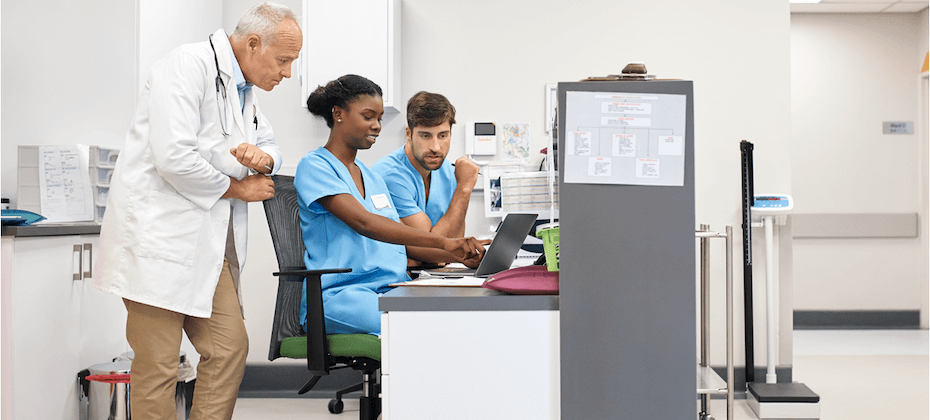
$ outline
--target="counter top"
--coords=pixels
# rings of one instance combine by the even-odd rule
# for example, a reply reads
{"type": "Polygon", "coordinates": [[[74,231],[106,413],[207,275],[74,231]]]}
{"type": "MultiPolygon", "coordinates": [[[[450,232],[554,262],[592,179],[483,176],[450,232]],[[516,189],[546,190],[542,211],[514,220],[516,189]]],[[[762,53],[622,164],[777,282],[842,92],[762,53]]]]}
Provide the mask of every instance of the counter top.
{"type": "Polygon", "coordinates": [[[410,287],[402,286],[394,289],[382,295],[379,299],[379,310],[384,311],[490,311],[513,310],[559,310],[559,295],[513,295],[478,287],[410,287]]]}
{"type": "Polygon", "coordinates": [[[44,224],[28,226],[2,226],[2,236],[27,237],[50,236],[85,235],[100,234],[100,226],[91,222],[87,223],[55,224],[44,224]]]}

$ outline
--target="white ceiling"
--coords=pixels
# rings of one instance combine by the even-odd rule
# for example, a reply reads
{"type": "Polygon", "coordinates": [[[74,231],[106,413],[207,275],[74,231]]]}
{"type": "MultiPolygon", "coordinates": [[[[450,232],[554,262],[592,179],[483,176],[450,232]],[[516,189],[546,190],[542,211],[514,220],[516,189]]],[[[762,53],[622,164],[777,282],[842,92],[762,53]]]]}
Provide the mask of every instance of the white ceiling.
{"type": "Polygon", "coordinates": [[[930,0],[823,0],[819,3],[815,4],[810,4],[792,3],[789,10],[793,13],[911,13],[920,11],[930,5],[930,0]]]}

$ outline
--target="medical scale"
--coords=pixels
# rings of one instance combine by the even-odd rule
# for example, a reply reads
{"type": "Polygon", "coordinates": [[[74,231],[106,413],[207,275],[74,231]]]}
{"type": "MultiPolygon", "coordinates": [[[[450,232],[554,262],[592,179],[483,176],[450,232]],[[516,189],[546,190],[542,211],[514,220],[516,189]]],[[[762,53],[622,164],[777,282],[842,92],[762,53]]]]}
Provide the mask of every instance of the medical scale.
{"type": "MultiPolygon", "coordinates": [[[[754,382],[752,351],[752,334],[746,335],[747,359],[747,402],[756,415],[761,419],[820,419],[819,396],[802,383],[778,383],[776,372],[776,334],[777,330],[775,294],[775,256],[774,234],[775,226],[784,225],[794,206],[794,200],[788,194],[765,194],[757,195],[753,194],[752,144],[744,140],[741,144],[743,187],[744,282],[751,287],[752,253],[751,228],[764,228],[766,281],[766,350],[767,364],[764,382],[754,382]]],[[[750,304],[746,312],[746,325],[752,325],[752,310],[750,304]]],[[[751,288],[743,295],[747,302],[751,302],[752,297],[751,288]]],[[[747,326],[747,331],[751,331],[751,326],[747,326]]]]}

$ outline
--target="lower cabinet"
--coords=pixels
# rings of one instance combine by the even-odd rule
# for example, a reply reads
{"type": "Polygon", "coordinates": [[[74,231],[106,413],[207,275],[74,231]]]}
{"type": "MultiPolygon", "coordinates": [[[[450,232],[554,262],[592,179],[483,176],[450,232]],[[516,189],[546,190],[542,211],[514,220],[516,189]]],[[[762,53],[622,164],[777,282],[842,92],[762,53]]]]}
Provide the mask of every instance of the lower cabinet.
{"type": "Polygon", "coordinates": [[[65,236],[2,236],[2,384],[2,419],[77,419],[80,395],[76,377],[79,371],[92,365],[108,362],[130,349],[125,339],[126,311],[119,297],[99,291],[92,286],[94,256],[99,244],[98,235],[67,235],[65,236]]]}
{"type": "Polygon", "coordinates": [[[560,387],[559,310],[525,310],[417,311],[389,311],[382,314],[382,413],[385,420],[481,419],[492,420],[528,419],[555,420],[560,418],[560,387]]]}

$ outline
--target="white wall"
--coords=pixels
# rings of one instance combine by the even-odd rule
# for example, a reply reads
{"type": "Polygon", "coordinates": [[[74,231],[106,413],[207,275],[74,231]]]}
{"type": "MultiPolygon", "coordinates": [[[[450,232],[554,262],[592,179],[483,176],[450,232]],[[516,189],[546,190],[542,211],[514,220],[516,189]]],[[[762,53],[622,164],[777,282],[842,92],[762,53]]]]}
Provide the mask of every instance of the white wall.
{"type": "MultiPolygon", "coordinates": [[[[739,237],[739,139],[755,142],[756,190],[792,193],[801,212],[832,212],[851,207],[856,212],[918,212],[918,139],[913,136],[881,136],[881,120],[916,120],[915,76],[927,47],[927,13],[886,15],[794,15],[789,22],[788,4],[780,0],[695,2],[684,0],[567,2],[552,0],[532,2],[405,0],[403,4],[403,98],[423,89],[445,93],[459,109],[459,121],[480,117],[532,124],[534,151],[543,147],[544,84],[618,72],[629,61],[643,61],[657,76],[695,81],[697,221],[718,230],[733,224],[739,237]],[[851,191],[865,194],[865,202],[847,201],[851,191]]],[[[46,1],[2,2],[2,196],[16,198],[16,144],[59,144],[82,143],[121,147],[144,66],[177,44],[204,38],[217,24],[209,13],[202,13],[205,21],[184,22],[175,43],[144,36],[173,15],[154,16],[144,11],[149,2],[101,2],[46,1]]],[[[825,241],[797,240],[794,245],[797,284],[792,291],[791,259],[781,261],[783,307],[805,309],[915,309],[921,306],[912,264],[920,258],[918,240],[825,241]],[[833,283],[824,283],[825,272],[834,273],[840,272],[833,283]]],[[[252,342],[249,363],[265,361],[274,302],[276,264],[260,204],[252,206],[248,265],[243,273],[247,323],[252,342]]],[[[269,93],[257,93],[290,165],[325,141],[326,127],[299,106],[300,89],[293,78],[269,93]]],[[[230,31],[252,0],[206,0],[195,5],[175,0],[169,10],[214,10],[221,1],[223,27],[230,31]]],[[[387,114],[380,143],[359,157],[369,164],[402,144],[403,117],[387,114]]],[[[469,213],[469,234],[481,234],[492,224],[474,207],[469,213]]],[[[722,264],[716,263],[713,306],[722,308],[722,264]]],[[[721,361],[723,331],[713,331],[714,364],[721,361]]],[[[462,155],[464,133],[458,126],[452,156],[462,155]]],[[[301,0],[280,0],[299,12],[301,0]]],[[[762,268],[756,267],[756,290],[761,290],[762,268]]],[[[782,237],[782,249],[791,249],[791,239],[782,237]]],[[[723,258],[722,248],[714,247],[714,258],[723,258]]],[[[722,314],[714,314],[714,325],[722,325],[722,314]]],[[[339,42],[336,36],[316,42],[339,42]]]]}
{"type": "MultiPolygon", "coordinates": [[[[792,193],[789,64],[789,9],[783,0],[693,2],[688,0],[662,0],[650,2],[597,0],[574,2],[547,0],[533,2],[403,0],[403,46],[402,73],[403,99],[422,89],[445,93],[457,107],[459,121],[487,117],[503,122],[530,122],[534,151],[544,147],[544,85],[618,72],[630,61],[642,61],[657,76],[695,81],[695,163],[698,223],[710,223],[715,231],[732,224],[739,238],[739,141],[744,138],[755,143],[756,190],[792,193]]],[[[16,143],[40,144],[81,142],[121,147],[136,94],[137,61],[149,60],[144,52],[136,51],[135,32],[145,33],[145,20],[136,28],[134,2],[77,3],[56,1],[4,4],[3,36],[3,196],[15,194],[15,154],[9,152],[16,143]],[[39,37],[35,42],[10,37],[14,31],[39,37]],[[39,16],[52,12],[52,20],[35,31],[39,16]],[[56,63],[77,63],[69,67],[71,74],[55,70],[56,63]],[[90,24],[76,22],[75,17],[88,17],[90,24]]],[[[249,261],[243,274],[247,329],[251,338],[250,363],[262,363],[266,358],[276,282],[270,273],[277,269],[261,206],[254,203],[250,217],[249,261]]],[[[269,93],[258,91],[259,102],[273,125],[288,166],[294,165],[304,153],[325,143],[326,126],[299,106],[300,88],[293,78],[269,93]]],[[[403,116],[387,114],[382,135],[372,150],[359,155],[368,164],[403,144],[403,116]]],[[[714,245],[714,326],[723,326],[723,247],[714,245]]],[[[254,0],[222,0],[222,26],[231,32],[241,12],[253,4],[254,0]]],[[[468,219],[468,234],[481,234],[497,222],[486,218],[473,206],[468,219]]],[[[789,251],[781,261],[783,305],[790,309],[791,261],[789,251]]],[[[723,328],[713,330],[714,364],[722,364],[723,328]]],[[[454,132],[453,158],[462,154],[464,134],[459,125],[454,132]]],[[[301,0],[280,0],[299,12],[301,0]]],[[[761,290],[762,267],[756,268],[757,290],[761,290]]],[[[198,41],[214,28],[192,32],[198,41]]],[[[338,34],[315,42],[339,42],[338,34]]],[[[782,249],[790,249],[790,237],[781,239],[782,249]]],[[[790,348],[790,330],[781,343],[790,348]]],[[[757,293],[756,304],[761,308],[764,297],[757,293]]],[[[332,57],[310,57],[310,61],[328,60],[332,57]]]]}
{"type": "Polygon", "coordinates": [[[222,0],[179,0],[97,1],[91,3],[55,0],[17,2],[3,0],[2,77],[2,197],[16,198],[17,145],[87,144],[118,148],[122,146],[138,94],[147,76],[151,64],[182,43],[201,41],[220,26],[222,0]]]}
{"type": "MultiPolygon", "coordinates": [[[[458,109],[458,121],[489,117],[502,122],[530,122],[533,150],[544,148],[544,84],[618,73],[630,61],[642,61],[658,77],[694,80],[697,202],[697,223],[710,223],[715,230],[723,231],[725,225],[733,225],[738,241],[740,219],[739,140],[746,139],[756,143],[755,165],[757,175],[756,190],[791,192],[789,74],[789,5],[782,0],[697,2],[682,0],[643,2],[606,0],[574,2],[551,0],[533,2],[404,0],[402,8],[402,99],[422,89],[446,94],[458,109]]],[[[276,265],[261,206],[251,206],[249,262],[243,274],[247,322],[252,344],[248,363],[265,361],[273,308],[276,265]]],[[[287,80],[270,93],[258,92],[263,110],[272,123],[288,165],[294,165],[303,154],[324,144],[328,133],[324,123],[311,117],[305,108],[298,107],[300,90],[295,80],[287,80]]],[[[723,310],[723,242],[714,245],[714,317],[713,348],[715,364],[722,364],[724,351],[723,310]]],[[[403,115],[386,115],[381,137],[372,150],[360,153],[359,158],[369,164],[403,144],[403,115]]],[[[485,219],[474,199],[468,218],[468,235],[483,234],[496,220],[485,219]]],[[[233,27],[240,11],[251,5],[251,0],[224,0],[224,28],[233,27]]],[[[456,125],[451,157],[463,155],[464,129],[456,125]]],[[[790,254],[783,263],[782,287],[790,293],[790,254]]],[[[281,1],[298,11],[302,5],[299,0],[281,1]]],[[[337,35],[316,42],[339,42],[337,35]]],[[[761,291],[762,267],[755,276],[761,291]]],[[[761,308],[765,297],[757,294],[757,307],[761,308]]],[[[311,64],[328,57],[308,57],[311,64]]],[[[790,350],[790,333],[785,340],[790,350]]],[[[790,237],[782,241],[790,247],[790,237]]],[[[531,163],[538,166],[540,156],[531,163]]]]}
{"type": "Polygon", "coordinates": [[[134,86],[137,72],[136,19],[136,2],[111,0],[89,2],[50,0],[24,1],[4,1],[2,17],[2,110],[0,140],[2,148],[2,196],[12,198],[15,204],[17,173],[17,145],[93,144],[109,147],[121,147],[129,123],[134,101],[134,86]]]}
{"type": "MultiPolygon", "coordinates": [[[[791,19],[792,183],[797,213],[919,213],[921,137],[917,135],[882,135],[882,121],[914,121],[916,133],[918,99],[917,78],[927,47],[927,9],[917,13],[899,14],[792,14],[791,19]]],[[[927,279],[920,261],[925,261],[921,238],[896,239],[796,239],[794,243],[795,281],[794,298],[796,310],[920,310],[925,301],[920,294],[927,279]]]]}
{"type": "Polygon", "coordinates": [[[137,92],[141,92],[148,77],[152,64],[165,56],[173,49],[183,44],[203,41],[217,29],[221,27],[222,16],[222,0],[138,0],[139,6],[138,38],[139,52],[139,66],[137,92]]]}

